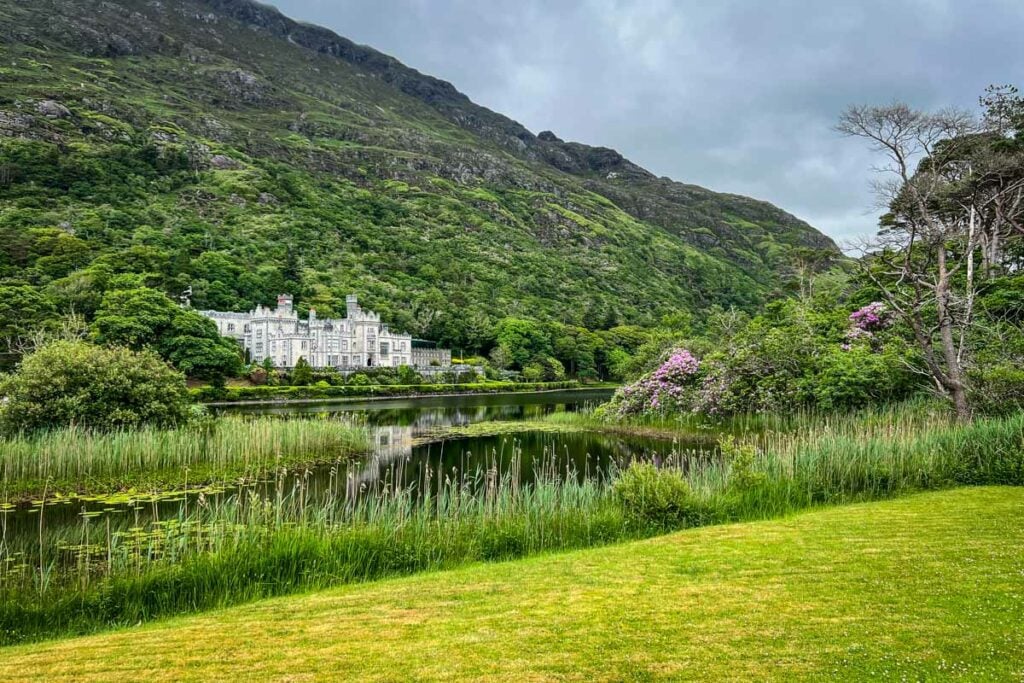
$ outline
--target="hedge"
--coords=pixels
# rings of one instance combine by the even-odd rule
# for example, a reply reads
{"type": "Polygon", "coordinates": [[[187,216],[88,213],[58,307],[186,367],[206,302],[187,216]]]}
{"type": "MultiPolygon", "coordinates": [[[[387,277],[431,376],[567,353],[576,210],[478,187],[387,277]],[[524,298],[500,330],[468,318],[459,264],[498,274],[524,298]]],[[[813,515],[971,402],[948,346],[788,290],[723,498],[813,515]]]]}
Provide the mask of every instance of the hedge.
{"type": "Polygon", "coordinates": [[[578,388],[581,384],[577,381],[534,383],[498,382],[455,384],[380,385],[304,386],[200,387],[189,390],[192,400],[201,403],[251,401],[283,401],[303,399],[322,399],[352,397],[394,397],[441,394],[522,392],[578,388]]]}

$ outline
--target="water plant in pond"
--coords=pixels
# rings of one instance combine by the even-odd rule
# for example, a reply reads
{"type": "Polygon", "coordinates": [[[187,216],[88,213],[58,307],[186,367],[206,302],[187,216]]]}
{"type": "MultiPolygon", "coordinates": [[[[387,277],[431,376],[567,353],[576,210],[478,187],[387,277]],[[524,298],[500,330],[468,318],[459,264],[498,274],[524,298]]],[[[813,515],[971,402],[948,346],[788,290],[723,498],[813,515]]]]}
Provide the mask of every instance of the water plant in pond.
{"type": "Polygon", "coordinates": [[[823,419],[808,429],[760,432],[752,446],[749,437],[723,445],[724,457],[692,461],[670,453],[655,466],[640,463],[620,477],[617,471],[568,472],[548,458],[539,462],[529,483],[521,475],[523,453],[511,442],[512,458],[502,467],[497,457],[480,460],[472,468],[430,467],[407,473],[400,462],[380,477],[365,479],[337,464],[325,495],[311,496],[309,477],[278,474],[263,486],[250,484],[229,495],[203,494],[164,516],[157,501],[140,497],[126,512],[83,516],[77,525],[49,529],[45,520],[58,501],[37,506],[38,533],[11,536],[5,522],[0,561],[0,640],[10,642],[60,633],[79,632],[305,589],[484,560],[511,558],[553,549],[581,547],[646,536],[681,526],[771,517],[811,506],[889,497],[903,492],[962,484],[1024,484],[1024,415],[958,424],[939,412],[900,422],[879,412],[855,417],[823,419]],[[645,505],[647,491],[655,491],[665,504],[645,505]]]}

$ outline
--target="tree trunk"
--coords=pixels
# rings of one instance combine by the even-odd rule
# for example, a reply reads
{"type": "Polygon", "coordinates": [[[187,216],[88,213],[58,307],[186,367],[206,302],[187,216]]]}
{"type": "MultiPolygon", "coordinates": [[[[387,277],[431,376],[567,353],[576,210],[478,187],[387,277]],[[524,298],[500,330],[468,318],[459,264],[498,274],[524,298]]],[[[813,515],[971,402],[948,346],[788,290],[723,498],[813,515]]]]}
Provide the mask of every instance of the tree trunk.
{"type": "Polygon", "coordinates": [[[946,366],[943,384],[949,392],[959,419],[968,419],[971,413],[959,357],[954,339],[952,320],[949,309],[949,274],[947,269],[945,244],[938,244],[937,251],[938,279],[936,285],[936,297],[942,355],[946,366]]]}

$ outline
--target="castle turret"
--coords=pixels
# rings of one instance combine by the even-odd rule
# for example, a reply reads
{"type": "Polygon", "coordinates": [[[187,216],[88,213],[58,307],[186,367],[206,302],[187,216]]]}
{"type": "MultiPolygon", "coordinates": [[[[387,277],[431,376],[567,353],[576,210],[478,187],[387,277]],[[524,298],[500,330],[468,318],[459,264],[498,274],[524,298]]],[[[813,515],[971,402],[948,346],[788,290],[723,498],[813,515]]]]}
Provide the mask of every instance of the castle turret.
{"type": "Polygon", "coordinates": [[[346,300],[347,318],[354,318],[356,313],[360,312],[360,307],[358,303],[357,295],[353,294],[346,295],[346,300]]]}

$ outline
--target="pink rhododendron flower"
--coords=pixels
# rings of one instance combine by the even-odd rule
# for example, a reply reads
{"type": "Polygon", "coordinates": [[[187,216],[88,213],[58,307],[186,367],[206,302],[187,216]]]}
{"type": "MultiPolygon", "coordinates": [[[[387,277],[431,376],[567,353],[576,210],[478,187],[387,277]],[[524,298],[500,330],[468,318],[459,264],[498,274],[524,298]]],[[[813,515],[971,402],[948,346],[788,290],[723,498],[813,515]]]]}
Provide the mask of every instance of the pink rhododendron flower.
{"type": "Polygon", "coordinates": [[[622,388],[617,395],[619,414],[624,415],[665,408],[675,405],[685,397],[686,388],[691,384],[690,380],[699,372],[699,362],[687,349],[676,349],[669,356],[655,371],[633,383],[622,388]]]}

